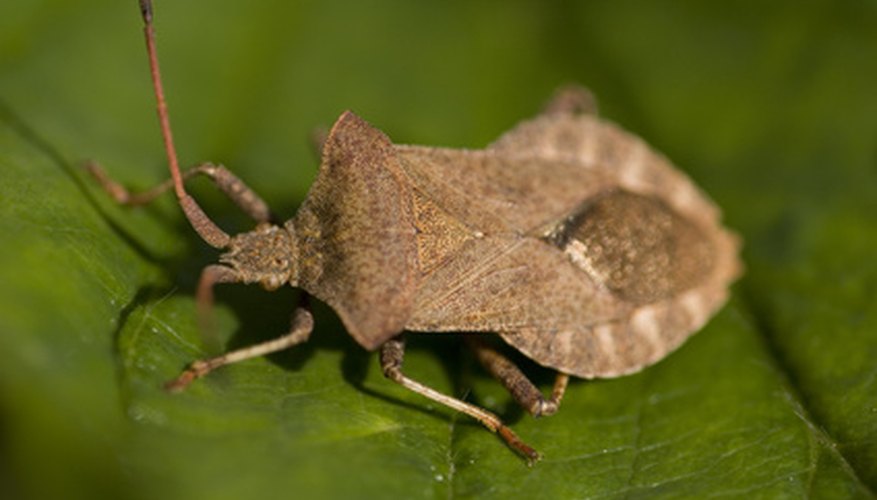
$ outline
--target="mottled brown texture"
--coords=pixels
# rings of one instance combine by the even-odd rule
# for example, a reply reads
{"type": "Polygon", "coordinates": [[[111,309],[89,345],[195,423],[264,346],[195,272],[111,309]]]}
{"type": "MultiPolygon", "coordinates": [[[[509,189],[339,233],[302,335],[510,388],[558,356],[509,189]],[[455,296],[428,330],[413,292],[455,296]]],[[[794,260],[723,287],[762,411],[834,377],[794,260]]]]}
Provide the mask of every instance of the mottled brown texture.
{"type": "Polygon", "coordinates": [[[443,237],[418,237],[418,255],[429,256],[428,266],[421,263],[417,297],[406,329],[420,331],[494,331],[542,365],[583,377],[615,376],[637,370],[662,358],[702,325],[725,300],[727,284],[739,273],[736,237],[719,226],[718,210],[687,178],[637,138],[594,116],[552,110],[520,125],[483,151],[397,146],[395,153],[417,194],[415,218],[429,219],[427,233],[443,237]]]}
{"type": "Polygon", "coordinates": [[[320,173],[299,214],[288,226],[299,251],[297,284],[336,308],[355,339],[370,350],[400,331],[493,331],[543,365],[582,377],[613,376],[633,372],[662,358],[698,329],[726,299],[728,283],[739,273],[736,237],[720,227],[718,209],[685,177],[639,139],[593,116],[561,111],[555,106],[550,111],[518,126],[484,151],[392,145],[385,135],[348,112],[339,119],[326,141],[320,173]]]}
{"type": "MultiPolygon", "coordinates": [[[[653,286],[631,293],[642,285],[633,283],[621,294],[612,290],[609,283],[594,279],[569,252],[563,252],[574,272],[588,277],[589,284],[571,288],[558,281],[551,296],[567,305],[566,313],[541,319],[540,323],[498,325],[494,329],[508,342],[541,364],[581,377],[609,377],[634,372],[662,358],[700,328],[726,300],[728,284],[742,272],[737,255],[739,239],[720,225],[718,209],[688,178],[638,138],[592,115],[553,112],[522,123],[495,142],[485,151],[512,161],[528,160],[541,164],[549,172],[557,165],[574,165],[595,178],[604,179],[604,184],[597,190],[581,185],[582,195],[565,212],[544,226],[544,232],[532,234],[548,245],[556,229],[576,214],[576,209],[610,192],[621,192],[658,201],[685,232],[700,234],[696,249],[681,252],[700,256],[704,247],[712,250],[694,266],[700,270],[655,269],[650,280],[665,283],[663,297],[653,286]],[[596,316],[590,312],[596,298],[604,299],[596,316]],[[645,292],[650,288],[654,300],[647,301],[645,292]]],[[[537,300],[526,312],[515,309],[516,318],[538,315],[543,303],[537,300]]],[[[567,176],[557,176],[556,185],[562,192],[578,182],[567,176]]],[[[600,263],[605,270],[613,268],[612,259],[600,263]]],[[[668,239],[690,240],[691,234],[668,239]]]]}
{"type": "MultiPolygon", "coordinates": [[[[568,88],[558,93],[542,114],[517,126],[483,151],[393,145],[387,136],[349,111],[342,114],[324,140],[320,171],[296,217],[281,226],[272,223],[267,204],[225,168],[204,165],[180,174],[158,67],[150,1],[140,0],[150,64],[163,138],[173,181],[144,194],[131,195],[94,166],[90,171],[107,191],[122,203],[145,203],[172,186],[188,221],[207,243],[226,250],[218,264],[206,267],[197,291],[202,311],[210,304],[215,283],[258,283],[271,290],[289,282],[331,305],[357,343],[370,350],[381,347],[381,365],[386,377],[414,391],[475,418],[532,461],[539,456],[492,413],[441,393],[403,375],[404,331],[492,331],[535,361],[560,372],[551,397],[545,399],[521,371],[495,349],[476,341],[471,342],[478,358],[534,416],[556,412],[570,374],[582,377],[608,377],[633,372],[664,357],[704,324],[726,299],[728,285],[740,273],[737,238],[720,226],[719,211],[688,178],[638,138],[596,117],[594,96],[582,89],[568,88]],[[232,237],[215,225],[186,191],[182,181],[194,174],[205,174],[259,225],[253,231],[232,237]]],[[[289,347],[308,339],[314,321],[305,307],[298,308],[290,333],[277,339],[192,364],[170,387],[177,390],[217,367],[289,347]]]]}
{"type": "Polygon", "coordinates": [[[373,349],[402,330],[411,314],[416,290],[417,254],[411,189],[403,175],[389,139],[382,133],[348,111],[340,117],[326,139],[320,171],[294,221],[300,256],[299,285],[334,308],[351,334],[364,348],[373,349]]]}
{"type": "Polygon", "coordinates": [[[678,214],[660,199],[614,189],[588,201],[580,210],[559,227],[553,238],[554,243],[567,252],[577,252],[595,281],[602,282],[620,298],[638,305],[651,303],[668,298],[695,285],[713,266],[713,245],[700,228],[678,214]]]}
{"type": "Polygon", "coordinates": [[[461,250],[461,246],[467,242],[472,236],[472,231],[459,220],[448,213],[438,204],[422,193],[414,190],[413,205],[415,218],[416,236],[419,270],[423,274],[429,274],[455,254],[461,250]]]}
{"type": "MultiPolygon", "coordinates": [[[[551,398],[545,399],[521,371],[496,351],[474,344],[479,361],[509,388],[515,399],[534,415],[556,412],[569,374],[584,377],[610,377],[630,373],[661,359],[699,329],[726,300],[728,284],[740,273],[737,238],[719,225],[719,211],[687,178],[637,138],[591,115],[576,113],[588,99],[562,94],[567,104],[552,105],[547,112],[513,129],[485,150],[463,150],[393,145],[387,136],[350,112],[343,114],[326,137],[319,174],[296,217],[279,227],[264,221],[271,214],[260,199],[228,171],[202,168],[236,204],[260,223],[255,230],[228,239],[220,266],[210,266],[208,276],[223,276],[199,288],[199,303],[209,304],[213,282],[258,283],[271,290],[285,283],[300,287],[334,307],[355,341],[370,350],[384,345],[384,372],[406,387],[477,418],[530,459],[538,456],[495,416],[405,377],[401,371],[402,345],[396,335],[403,331],[492,331],[537,362],[561,372],[551,398]]],[[[306,335],[293,341],[269,342],[216,359],[217,366],[300,342],[306,335]]],[[[197,362],[177,380],[179,388],[200,376],[207,361],[197,362]]],[[[188,208],[186,214],[197,228],[204,212],[188,208]]],[[[107,191],[118,192],[116,184],[96,174],[107,191]]]]}
{"type": "Polygon", "coordinates": [[[296,282],[296,263],[299,259],[295,240],[290,237],[290,233],[284,228],[262,222],[254,231],[237,235],[232,238],[227,251],[220,258],[220,262],[234,269],[238,276],[238,281],[246,284],[259,283],[267,290],[275,290],[287,282],[296,282]]]}

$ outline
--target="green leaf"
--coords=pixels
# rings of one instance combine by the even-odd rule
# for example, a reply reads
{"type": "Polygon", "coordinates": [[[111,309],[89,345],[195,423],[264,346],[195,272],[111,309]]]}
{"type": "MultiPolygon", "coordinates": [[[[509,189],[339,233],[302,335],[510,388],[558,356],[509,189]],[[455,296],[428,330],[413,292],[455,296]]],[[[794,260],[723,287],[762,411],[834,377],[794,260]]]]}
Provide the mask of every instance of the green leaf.
{"type": "MultiPolygon", "coordinates": [[[[479,425],[384,380],[374,356],[358,348],[329,309],[317,307],[317,329],[309,343],[290,351],[224,368],[175,396],[160,390],[187,362],[205,355],[195,323],[194,288],[200,268],[217,258],[190,230],[170,196],[147,208],[127,210],[115,206],[77,167],[84,158],[99,160],[114,177],[132,186],[148,187],[166,176],[143,50],[136,1],[49,1],[0,4],[0,353],[0,490],[5,498],[483,497],[488,498],[677,497],[873,497],[877,487],[877,168],[877,4],[849,1],[708,4],[700,2],[442,2],[155,2],[159,45],[178,146],[184,163],[225,162],[285,217],[293,215],[316,171],[307,140],[312,127],[328,124],[350,107],[400,142],[479,148],[520,119],[531,115],[558,84],[576,80],[594,89],[604,114],[645,138],[696,179],[722,205],[728,222],[744,237],[747,271],[728,306],[675,354],[638,374],[610,380],[573,382],[558,415],[537,420],[523,414],[452,336],[414,336],[405,369],[418,380],[496,411],[546,457],[531,468],[479,425]]],[[[225,349],[247,345],[284,333],[297,295],[238,286],[220,290],[217,327],[225,349]]],[[[245,220],[205,183],[193,182],[194,193],[224,228],[247,229],[245,220]]],[[[544,389],[550,388],[550,373],[525,363],[544,389]]]]}

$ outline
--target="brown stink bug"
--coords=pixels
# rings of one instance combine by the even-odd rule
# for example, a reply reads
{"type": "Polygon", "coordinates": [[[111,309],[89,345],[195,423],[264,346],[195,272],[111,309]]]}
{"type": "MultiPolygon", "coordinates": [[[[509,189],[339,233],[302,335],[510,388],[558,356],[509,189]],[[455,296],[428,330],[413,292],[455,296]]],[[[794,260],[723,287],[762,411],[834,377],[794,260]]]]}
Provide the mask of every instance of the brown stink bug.
{"type": "MultiPolygon", "coordinates": [[[[562,91],[540,115],[515,127],[482,151],[394,145],[386,135],[348,111],[337,120],[323,143],[320,172],[294,219],[277,225],[265,203],[226,168],[205,163],[181,174],[173,144],[156,56],[150,0],[140,0],[153,82],[172,181],[145,193],[133,196],[92,164],[91,172],[120,204],[145,204],[172,186],[188,220],[205,242],[224,251],[218,263],[204,268],[196,296],[203,311],[212,301],[212,287],[219,283],[257,283],[270,290],[288,284],[319,298],[335,310],[353,339],[368,350],[379,349],[383,374],[406,388],[475,418],[532,461],[539,455],[489,411],[431,389],[403,374],[404,332],[493,332],[534,361],[558,372],[551,396],[546,398],[509,359],[488,345],[466,337],[480,362],[508,388],[515,400],[534,416],[556,412],[570,375],[584,378],[613,377],[634,372],[663,358],[699,329],[726,300],[730,283],[740,272],[737,238],[720,225],[718,208],[686,177],[640,139],[597,117],[589,94],[583,89],[562,91]],[[249,232],[231,237],[212,222],[184,189],[184,178],[205,174],[258,224],[249,232]]],[[[314,321],[305,305],[296,308],[291,331],[275,340],[193,363],[167,387],[178,390],[217,367],[284,349],[308,340],[314,321]]]]}

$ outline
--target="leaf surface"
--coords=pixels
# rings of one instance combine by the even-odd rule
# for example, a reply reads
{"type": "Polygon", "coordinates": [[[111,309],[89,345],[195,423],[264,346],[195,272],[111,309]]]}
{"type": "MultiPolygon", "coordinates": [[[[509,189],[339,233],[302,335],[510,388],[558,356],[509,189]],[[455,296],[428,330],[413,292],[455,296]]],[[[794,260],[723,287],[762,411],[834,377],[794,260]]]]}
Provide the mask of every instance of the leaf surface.
{"type": "MultiPolygon", "coordinates": [[[[196,325],[193,295],[199,269],[217,257],[190,230],[170,196],[151,207],[127,210],[114,206],[77,167],[84,158],[98,159],[116,179],[144,188],[166,177],[135,2],[48,0],[0,7],[0,349],[0,488],[11,497],[119,498],[426,497],[532,498],[671,497],[873,497],[877,486],[877,191],[877,7],[868,2],[705,4],[625,1],[601,3],[457,2],[156,2],[157,30],[172,118],[184,165],[207,160],[228,164],[284,217],[293,215],[316,171],[306,137],[349,107],[400,142],[480,148],[537,108],[557,84],[576,80],[595,90],[603,114],[643,137],[692,176],[724,209],[726,220],[744,237],[747,271],[728,306],[675,354],[641,373],[617,379],[573,382],[558,415],[537,420],[523,414],[452,336],[414,337],[405,370],[431,386],[495,410],[546,457],[531,469],[479,425],[384,380],[375,358],[350,340],[332,312],[319,306],[313,340],[294,350],[222,369],[179,395],[167,395],[159,386],[204,351],[196,325]]],[[[291,289],[272,294],[250,287],[227,287],[218,293],[217,330],[224,348],[245,346],[284,332],[297,295],[291,289]]],[[[191,189],[223,227],[244,231],[248,223],[205,183],[195,181],[191,189]]],[[[524,368],[548,391],[551,375],[528,363],[524,368]]]]}

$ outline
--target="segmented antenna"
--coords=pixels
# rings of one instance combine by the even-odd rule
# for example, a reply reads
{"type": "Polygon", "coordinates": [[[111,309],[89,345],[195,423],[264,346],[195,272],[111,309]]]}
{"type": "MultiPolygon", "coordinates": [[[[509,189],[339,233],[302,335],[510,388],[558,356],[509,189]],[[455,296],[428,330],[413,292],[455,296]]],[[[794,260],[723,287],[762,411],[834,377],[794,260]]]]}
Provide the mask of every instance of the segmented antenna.
{"type": "Polygon", "coordinates": [[[157,105],[157,110],[170,172],[173,180],[175,193],[186,216],[192,226],[202,239],[215,248],[224,248],[228,246],[230,239],[229,235],[221,229],[206,215],[198,204],[185,190],[172,135],[168,112],[159,67],[155,42],[155,35],[153,23],[153,10],[151,0],[139,0],[141,15],[145,23],[144,30],[150,67],[150,71],[157,105]]]}

